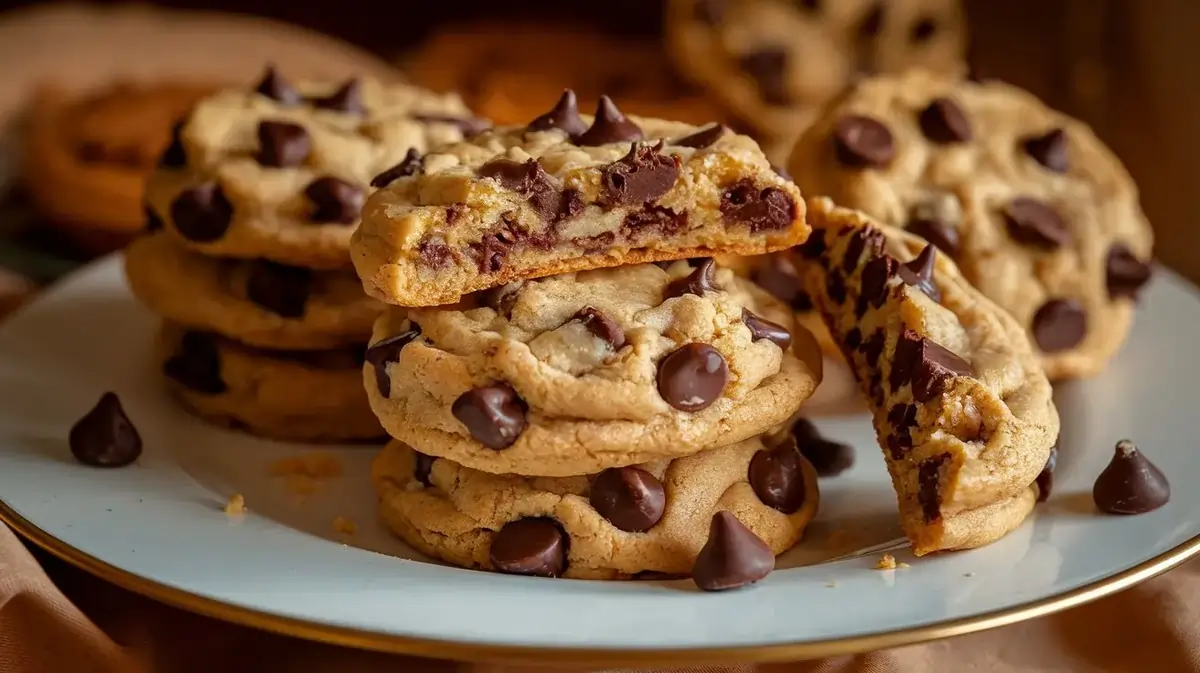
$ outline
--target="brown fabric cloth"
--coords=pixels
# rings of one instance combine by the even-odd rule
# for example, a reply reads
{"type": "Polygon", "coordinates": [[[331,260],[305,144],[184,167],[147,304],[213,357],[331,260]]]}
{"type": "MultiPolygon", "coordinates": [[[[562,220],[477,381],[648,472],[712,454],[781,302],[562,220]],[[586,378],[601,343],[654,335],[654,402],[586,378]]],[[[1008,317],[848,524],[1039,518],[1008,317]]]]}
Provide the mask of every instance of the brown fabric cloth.
{"type": "MultiPolygon", "coordinates": [[[[363,652],[274,635],[187,613],[119,589],[38,552],[36,558],[10,529],[0,525],[0,673],[258,673],[377,673],[400,671],[475,673],[518,673],[565,668],[459,664],[363,652]]],[[[1109,671],[1119,673],[1167,673],[1200,671],[1200,562],[1198,558],[1171,572],[1121,593],[1064,613],[987,632],[892,650],[804,663],[692,668],[690,673],[864,673],[948,671],[974,673],[1109,671]]]]}

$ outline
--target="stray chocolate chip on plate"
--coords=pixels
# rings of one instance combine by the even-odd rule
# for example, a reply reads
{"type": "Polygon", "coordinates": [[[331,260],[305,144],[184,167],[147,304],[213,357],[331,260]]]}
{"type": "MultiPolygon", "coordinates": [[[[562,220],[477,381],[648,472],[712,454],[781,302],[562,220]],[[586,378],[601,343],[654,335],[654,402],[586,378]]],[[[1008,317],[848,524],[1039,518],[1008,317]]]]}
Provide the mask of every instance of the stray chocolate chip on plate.
{"type": "Polygon", "coordinates": [[[68,440],[71,453],[81,463],[96,467],[122,467],[132,463],[142,454],[142,441],[139,433],[124,411],[117,395],[112,392],[105,392],[94,407],[76,422],[70,430],[68,440]]]}
{"type": "Polygon", "coordinates": [[[1164,506],[1170,500],[1170,486],[1164,474],[1139,451],[1132,441],[1126,439],[1117,442],[1112,460],[1096,479],[1093,488],[1093,500],[1100,511],[1111,514],[1133,515],[1146,513],[1164,506]]]}

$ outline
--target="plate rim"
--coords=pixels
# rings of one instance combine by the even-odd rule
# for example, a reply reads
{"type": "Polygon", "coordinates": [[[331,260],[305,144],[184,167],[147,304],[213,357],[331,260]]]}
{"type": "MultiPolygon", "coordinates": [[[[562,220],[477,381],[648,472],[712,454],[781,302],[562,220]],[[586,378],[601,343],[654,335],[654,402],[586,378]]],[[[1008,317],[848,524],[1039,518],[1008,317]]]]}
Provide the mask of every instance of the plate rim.
{"type": "Polygon", "coordinates": [[[85,572],[140,595],[180,609],[227,622],[300,639],[363,650],[465,662],[610,666],[635,666],[788,662],[830,657],[918,644],[987,630],[1057,613],[1110,595],[1167,572],[1200,553],[1200,534],[1129,569],[1056,595],[986,613],[909,628],[832,639],[754,646],[691,649],[673,648],[557,648],[473,643],[390,634],[348,627],[326,625],[223,602],[131,573],[75,548],[32,523],[0,499],[0,521],[43,550],[85,572]]]}

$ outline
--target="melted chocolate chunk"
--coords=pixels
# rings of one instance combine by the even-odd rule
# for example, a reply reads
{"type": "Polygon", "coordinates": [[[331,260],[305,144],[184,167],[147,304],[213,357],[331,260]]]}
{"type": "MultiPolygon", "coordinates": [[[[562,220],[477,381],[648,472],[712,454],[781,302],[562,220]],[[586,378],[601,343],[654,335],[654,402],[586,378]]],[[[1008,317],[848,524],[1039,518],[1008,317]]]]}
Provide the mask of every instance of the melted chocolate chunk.
{"type": "Polygon", "coordinates": [[[96,467],[121,467],[131,464],[142,454],[142,443],[140,435],[124,411],[117,395],[112,392],[105,392],[94,407],[75,423],[69,431],[68,442],[71,453],[81,463],[96,467]]]}
{"type": "Polygon", "coordinates": [[[774,569],[775,557],[772,550],[730,512],[722,510],[713,515],[708,540],[697,555],[692,571],[693,582],[703,591],[719,591],[738,588],[758,581],[766,577],[774,569]]]}
{"type": "Polygon", "coordinates": [[[1106,285],[1110,299],[1127,298],[1136,299],[1143,286],[1148,282],[1152,275],[1152,267],[1149,263],[1140,260],[1124,245],[1116,242],[1109,250],[1106,260],[1106,285]]]}
{"type": "Polygon", "coordinates": [[[1133,515],[1146,513],[1157,509],[1168,503],[1170,496],[1170,486],[1164,474],[1139,451],[1131,440],[1122,440],[1117,443],[1113,458],[1109,464],[1097,478],[1093,487],[1093,500],[1100,511],[1111,514],[1133,515]]]}
{"type": "Polygon", "coordinates": [[[798,311],[805,311],[813,308],[811,299],[804,290],[798,273],[793,262],[784,255],[770,255],[765,262],[756,268],[752,275],[753,281],[774,296],[798,311]]]}
{"type": "Polygon", "coordinates": [[[889,410],[886,421],[896,429],[895,434],[888,434],[887,445],[890,457],[894,460],[902,460],[912,448],[911,430],[917,425],[917,405],[897,403],[889,410]]]}
{"type": "Polygon", "coordinates": [[[370,182],[371,188],[384,188],[397,179],[418,174],[423,170],[423,156],[414,148],[410,148],[402,160],[390,168],[376,175],[370,182]]]}
{"type": "Polygon", "coordinates": [[[664,486],[656,477],[645,470],[634,466],[605,469],[596,476],[591,485],[589,500],[592,507],[615,527],[625,532],[644,532],[657,524],[665,511],[666,497],[664,486]]]}
{"type": "Polygon", "coordinates": [[[224,236],[232,221],[232,205],[225,196],[218,183],[211,181],[183,190],[172,202],[170,208],[171,219],[177,232],[186,239],[199,243],[213,242],[224,236]]]}
{"type": "Polygon", "coordinates": [[[494,450],[503,450],[515,442],[526,427],[525,404],[508,384],[501,383],[470,389],[458,397],[452,405],[452,413],[466,428],[474,439],[494,450]]]}
{"type": "Polygon", "coordinates": [[[654,205],[650,205],[640,210],[628,213],[623,220],[622,228],[632,236],[647,234],[663,237],[675,235],[687,229],[688,221],[688,213],[684,211],[678,213],[668,208],[654,205]]]}
{"type": "Polygon", "coordinates": [[[488,162],[478,169],[482,177],[496,179],[503,187],[517,192],[526,197],[530,205],[539,215],[542,220],[547,222],[556,220],[561,212],[563,195],[536,159],[530,159],[522,163],[503,158],[498,158],[488,162]]]}
{"type": "Polygon", "coordinates": [[[1073,299],[1050,299],[1033,316],[1031,327],[1036,344],[1044,353],[1053,353],[1072,349],[1083,341],[1088,331],[1088,324],[1086,311],[1080,303],[1073,299]]]}
{"type": "Polygon", "coordinates": [[[918,336],[914,331],[905,329],[897,342],[890,382],[893,390],[897,390],[907,382],[911,382],[914,399],[921,403],[928,402],[941,394],[949,380],[957,376],[974,376],[974,372],[970,364],[954,353],[927,338],[918,336]]]}
{"type": "Polygon", "coordinates": [[[689,294],[701,296],[710,291],[720,291],[715,282],[715,261],[711,258],[703,258],[698,265],[689,275],[670,282],[667,286],[664,293],[664,300],[689,294]]]}
{"type": "Polygon", "coordinates": [[[1053,172],[1060,173],[1065,173],[1069,170],[1068,149],[1068,141],[1064,130],[1060,128],[1049,130],[1045,135],[1028,137],[1022,141],[1023,148],[1028,155],[1044,167],[1053,172]]]}
{"type": "Polygon", "coordinates": [[[307,301],[311,291],[313,274],[310,269],[280,264],[269,260],[260,259],[251,262],[246,285],[247,298],[265,310],[284,318],[300,318],[304,315],[307,301]]]}
{"type": "Polygon", "coordinates": [[[883,250],[883,233],[873,227],[868,227],[852,232],[842,262],[842,270],[849,275],[858,265],[863,252],[870,249],[872,253],[877,254],[883,250]]]}
{"type": "Polygon", "coordinates": [[[1053,486],[1054,474],[1056,467],[1058,451],[1056,444],[1051,450],[1046,463],[1043,469],[1039,474],[1036,480],[1036,484],[1038,488],[1038,493],[1037,502],[1045,502],[1051,494],[1053,486]]]}
{"type": "Polygon", "coordinates": [[[670,144],[697,149],[703,149],[709,147],[715,143],[728,132],[728,128],[722,124],[718,123],[712,125],[693,134],[674,141],[670,144]]]}
{"type": "Polygon", "coordinates": [[[441,268],[446,266],[454,261],[454,253],[445,243],[440,240],[429,239],[421,242],[418,246],[418,254],[423,264],[428,267],[433,268],[441,268]]]}
{"type": "Polygon", "coordinates": [[[936,302],[941,302],[940,292],[933,280],[936,250],[935,245],[929,244],[911,261],[896,268],[899,276],[906,284],[920,290],[936,302]]]}
{"type": "Polygon", "coordinates": [[[170,143],[160,156],[158,160],[158,166],[161,168],[182,168],[186,166],[187,162],[186,151],[181,138],[183,128],[186,124],[187,119],[181,119],[173,124],[171,132],[171,139],[170,143]]]}
{"type": "Polygon", "coordinates": [[[310,221],[317,223],[353,224],[358,221],[365,199],[364,191],[358,186],[334,177],[322,177],[314,180],[305,189],[304,194],[314,207],[309,216],[310,221]]]}
{"type": "Polygon", "coordinates": [[[1053,208],[1037,200],[1026,197],[1018,197],[1008,204],[1003,211],[1009,235],[1016,241],[1025,245],[1046,249],[1055,249],[1068,243],[1070,239],[1070,233],[1065,222],[1053,208]]]}
{"type": "Polygon", "coordinates": [[[706,343],[689,343],[668,354],[660,362],[658,370],[658,390],[663,399],[674,408],[687,412],[701,411],[720,398],[729,378],[728,367],[721,353],[706,343]]]}
{"type": "Polygon", "coordinates": [[[793,199],[786,191],[773,187],[758,189],[750,178],[744,178],[724,190],[721,197],[720,208],[723,216],[727,222],[745,225],[754,233],[787,229],[796,219],[797,206],[793,199]]]}
{"type": "Polygon", "coordinates": [[[363,115],[366,111],[362,96],[362,82],[357,78],[351,78],[329,96],[315,99],[313,103],[315,107],[330,110],[359,115],[363,115]]]}
{"type": "Polygon", "coordinates": [[[796,420],[792,427],[791,433],[794,438],[799,451],[813,466],[818,475],[823,478],[837,476],[854,465],[854,449],[849,445],[831,440],[821,435],[814,425],[806,419],[801,418],[796,420]]]}
{"type": "Polygon", "coordinates": [[[926,523],[932,523],[941,517],[940,508],[941,504],[940,483],[942,466],[952,458],[947,452],[932,458],[922,461],[918,469],[918,500],[921,506],[926,523]]]}
{"type": "Polygon", "coordinates": [[[792,336],[788,329],[783,326],[760,317],[755,314],[748,309],[743,308],[742,317],[743,322],[750,331],[753,341],[765,339],[774,343],[786,352],[792,343],[792,336]]]}
{"type": "Polygon", "coordinates": [[[458,128],[465,137],[469,138],[489,130],[492,126],[491,121],[474,117],[434,114],[414,114],[411,118],[424,123],[438,123],[452,125],[458,128]]]}
{"type": "Polygon", "coordinates": [[[592,306],[585,306],[572,318],[582,322],[590,333],[609,344],[614,351],[620,350],[626,343],[626,339],[623,329],[614,321],[592,306]]]}
{"type": "Polygon", "coordinates": [[[940,144],[950,144],[966,142],[971,140],[973,136],[972,128],[970,122],[962,108],[950,98],[936,98],[919,114],[918,121],[923,133],[932,142],[940,144]]]}
{"type": "Polygon", "coordinates": [[[804,504],[806,499],[806,488],[802,466],[802,458],[794,438],[789,437],[772,448],[757,451],[749,464],[747,479],[758,498],[763,504],[786,514],[796,513],[804,504]]]}
{"type": "Polygon", "coordinates": [[[548,112],[536,118],[527,125],[526,130],[530,132],[544,131],[554,129],[565,131],[572,138],[578,137],[586,131],[587,127],[579,115],[576,94],[572,89],[565,89],[554,107],[548,112]]]}
{"type": "Polygon", "coordinates": [[[520,519],[507,523],[494,536],[490,546],[489,559],[493,568],[504,573],[545,577],[560,577],[567,567],[568,537],[554,520],[546,517],[520,519]]]}
{"type": "Polygon", "coordinates": [[[674,185],[679,175],[679,160],[675,155],[661,154],[662,142],[654,146],[634,143],[627,156],[600,169],[602,191],[600,201],[609,208],[625,205],[644,204],[653,201],[667,193],[674,185]]]}
{"type": "Polygon", "coordinates": [[[289,122],[275,121],[261,121],[258,127],[259,150],[256,159],[261,165],[271,167],[294,167],[302,165],[308,157],[312,148],[311,139],[306,129],[301,125],[289,122]]]}
{"type": "Polygon", "coordinates": [[[211,395],[226,393],[227,387],[220,375],[221,365],[215,335],[201,332],[189,331],[183,334],[175,355],[166,360],[163,367],[164,375],[194,392],[211,395]]]}
{"type": "Polygon", "coordinates": [[[416,323],[409,320],[409,328],[403,332],[383,339],[369,346],[365,353],[365,361],[373,366],[375,373],[378,392],[385,399],[390,398],[391,382],[387,368],[390,364],[398,362],[402,349],[421,335],[421,327],[416,323]]]}
{"type": "Polygon", "coordinates": [[[851,115],[839,119],[835,124],[833,130],[833,140],[835,157],[839,163],[846,167],[855,169],[876,168],[885,168],[895,156],[895,147],[893,137],[888,128],[880,121],[870,117],[857,115],[851,115]]]}
{"type": "Polygon", "coordinates": [[[293,106],[301,103],[302,98],[297,90],[278,73],[273,65],[268,65],[266,70],[255,91],[260,94],[272,99],[284,106],[293,106]]]}
{"type": "Polygon", "coordinates": [[[579,136],[575,142],[580,146],[598,146],[616,142],[639,141],[644,138],[644,133],[638,125],[626,118],[607,95],[600,96],[592,126],[579,136]]]}
{"type": "Polygon", "coordinates": [[[792,101],[787,86],[786,78],[788,67],[788,54],[785,49],[771,47],[762,49],[742,55],[738,61],[739,67],[754,79],[763,101],[770,105],[787,105],[792,101]]]}

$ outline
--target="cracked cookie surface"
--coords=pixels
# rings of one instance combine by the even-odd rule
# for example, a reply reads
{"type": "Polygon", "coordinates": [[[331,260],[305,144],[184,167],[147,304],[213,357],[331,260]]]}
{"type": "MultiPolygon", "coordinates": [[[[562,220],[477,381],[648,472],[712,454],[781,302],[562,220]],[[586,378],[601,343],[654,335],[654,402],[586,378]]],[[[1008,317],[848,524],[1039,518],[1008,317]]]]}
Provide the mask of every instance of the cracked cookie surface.
{"type": "Polygon", "coordinates": [[[418,453],[400,442],[391,442],[372,464],[372,479],[380,498],[380,513],[387,527],[420,552],[462,567],[584,579],[630,579],[644,572],[687,576],[708,536],[713,513],[727,510],[778,555],[795,545],[817,510],[819,497],[816,473],[792,444],[768,448],[759,437],[674,460],[660,460],[585,476],[551,478],[488,474],[418,453]],[[511,554],[495,551],[517,539],[528,550],[541,535],[550,538],[538,548],[544,550],[537,564],[517,564],[511,554]]]}
{"type": "Polygon", "coordinates": [[[821,356],[812,335],[794,325],[791,312],[756,286],[706,260],[674,262],[666,268],[648,264],[567,274],[513,284],[467,297],[462,305],[388,312],[377,322],[363,375],[372,406],[391,435],[427,452],[481,471],[546,476],[578,475],[659,458],[670,458],[740,441],[785,422],[813,392],[821,376],[821,356]]]}
{"type": "Polygon", "coordinates": [[[799,190],[775,172],[754,141],[718,125],[701,128],[675,122],[624,116],[608,98],[603,96],[595,117],[579,116],[573,92],[567,91],[552,110],[523,127],[506,127],[484,132],[465,142],[441,147],[414,160],[368,199],[352,243],[353,260],[367,293],[388,303],[404,306],[426,306],[453,303],[463,295],[518,280],[591,269],[707,255],[716,250],[733,254],[756,254],[782,249],[803,241],[808,232],[799,190]]]}
{"type": "Polygon", "coordinates": [[[355,79],[343,82],[303,82],[293,85],[270,69],[255,89],[222,91],[199,102],[177,128],[173,142],[163,154],[146,187],[147,210],[153,220],[188,248],[212,256],[263,258],[297,266],[328,269],[349,266],[348,243],[374,176],[401,162],[410,151],[420,153],[435,144],[460,140],[481,126],[455,95],[439,95],[410,85],[355,79]]]}
{"type": "Polygon", "coordinates": [[[940,550],[979,547],[1008,533],[1030,512],[1037,497],[1036,479],[1047,465],[1058,434],[1059,420],[1047,379],[1022,329],[1012,317],[969,284],[947,257],[919,238],[873,221],[861,213],[835,206],[826,198],[809,201],[815,231],[800,252],[808,261],[805,278],[808,289],[854,371],[872,412],[877,433],[898,498],[902,525],[918,555],[940,550]]]}
{"type": "Polygon", "coordinates": [[[1132,322],[1136,295],[1151,276],[1152,231],[1139,205],[1137,188],[1120,162],[1083,123],[1050,109],[1030,94],[1000,82],[958,82],[917,72],[863,81],[807,131],[797,144],[788,167],[801,188],[910,231],[936,244],[980,291],[1012,314],[1029,335],[1051,380],[1099,373],[1123,343],[1132,322]]]}

